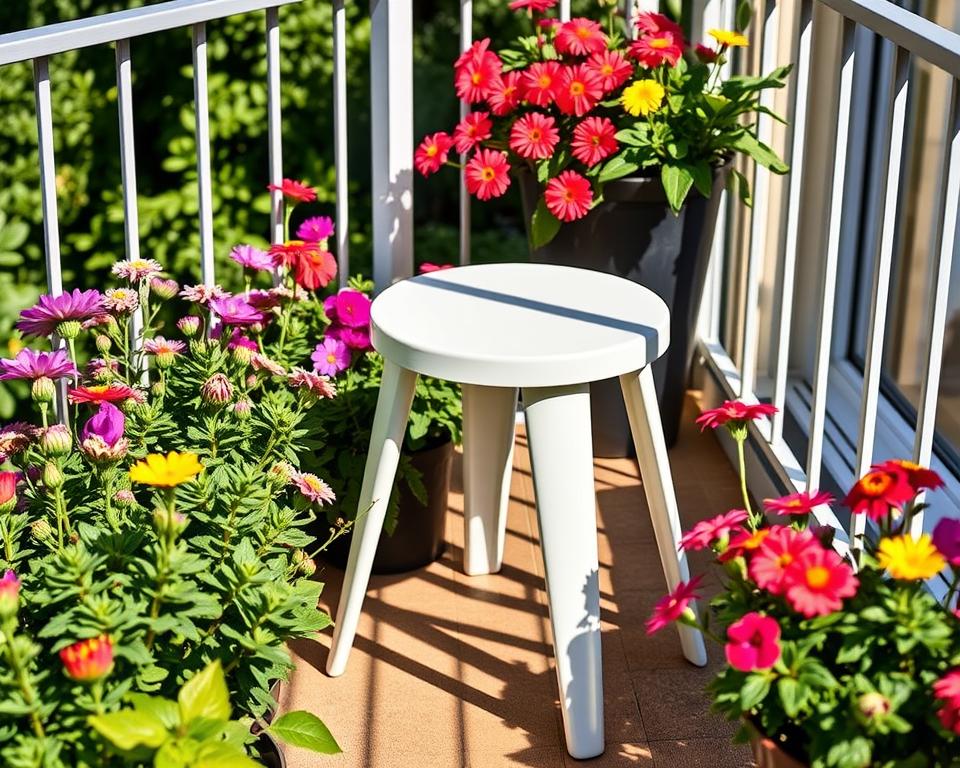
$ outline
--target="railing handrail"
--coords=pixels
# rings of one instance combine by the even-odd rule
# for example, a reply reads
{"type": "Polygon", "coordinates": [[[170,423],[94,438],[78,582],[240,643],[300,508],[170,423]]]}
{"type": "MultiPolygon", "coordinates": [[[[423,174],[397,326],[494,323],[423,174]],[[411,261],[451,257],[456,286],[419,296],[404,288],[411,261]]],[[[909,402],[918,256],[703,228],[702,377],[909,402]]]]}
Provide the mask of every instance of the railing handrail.
{"type": "Polygon", "coordinates": [[[960,77],[960,35],[902,7],[889,0],[818,0],[821,4],[828,7],[854,22],[891,41],[898,46],[943,69],[955,77],[960,77]]]}
{"type": "Polygon", "coordinates": [[[157,32],[189,26],[233,15],[300,2],[300,0],[170,0],[160,4],[67,21],[0,35],[0,66],[157,32]]]}

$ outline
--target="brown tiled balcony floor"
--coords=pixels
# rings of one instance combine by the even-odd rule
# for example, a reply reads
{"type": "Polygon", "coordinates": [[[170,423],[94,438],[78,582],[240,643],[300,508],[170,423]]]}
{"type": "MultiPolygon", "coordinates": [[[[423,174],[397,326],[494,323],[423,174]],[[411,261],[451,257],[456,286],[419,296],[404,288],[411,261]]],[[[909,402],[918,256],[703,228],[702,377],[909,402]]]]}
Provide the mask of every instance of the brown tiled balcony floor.
{"type": "MultiPolygon", "coordinates": [[[[605,707],[606,753],[591,761],[576,761],[566,755],[560,718],[526,441],[521,428],[517,438],[503,570],[494,576],[467,577],[462,573],[463,502],[459,462],[455,463],[447,529],[448,550],[436,564],[406,575],[372,577],[347,674],[334,680],[323,674],[330,635],[294,645],[298,668],[281,697],[285,709],[309,708],[325,720],[345,752],[340,757],[320,758],[287,748],[290,768],[327,765],[354,768],[460,768],[621,766],[738,768],[751,765],[749,750],[729,743],[734,727],[709,712],[704,687],[722,654],[716,646],[707,647],[712,660],[706,670],[693,667],[682,658],[674,629],[647,638],[642,625],[665,587],[636,463],[625,459],[596,459],[605,707]]],[[[702,435],[692,426],[697,404],[689,397],[680,441],[670,453],[683,526],[739,505],[737,480],[712,433],[702,435]]],[[[342,573],[329,565],[325,570],[324,606],[335,613],[342,573]]],[[[707,561],[700,556],[691,563],[696,573],[706,570],[707,561]]]]}

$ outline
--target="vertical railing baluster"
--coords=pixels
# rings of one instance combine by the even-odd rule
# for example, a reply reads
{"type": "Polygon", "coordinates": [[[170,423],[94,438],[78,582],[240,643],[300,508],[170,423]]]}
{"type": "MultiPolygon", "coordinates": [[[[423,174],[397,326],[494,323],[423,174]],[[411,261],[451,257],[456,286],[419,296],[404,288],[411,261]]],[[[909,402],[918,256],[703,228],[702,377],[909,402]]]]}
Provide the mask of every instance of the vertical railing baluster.
{"type": "Polygon", "coordinates": [[[559,9],[559,17],[561,21],[568,21],[571,17],[571,11],[570,0],[560,0],[559,9]]]}
{"type": "MultiPolygon", "coordinates": [[[[471,263],[471,200],[466,185],[465,172],[462,168],[460,172],[459,243],[459,263],[464,266],[471,263]]],[[[461,0],[460,7],[460,51],[466,51],[472,44],[472,34],[473,4],[472,0],[461,0]]],[[[460,113],[461,121],[470,111],[470,106],[462,100],[460,106],[460,113]]],[[[466,154],[460,156],[461,165],[465,167],[467,160],[466,154]]]]}
{"type": "MultiPolygon", "coordinates": [[[[875,439],[891,270],[896,230],[902,155],[909,85],[909,53],[884,40],[881,55],[881,71],[888,79],[875,126],[875,154],[871,177],[877,179],[871,191],[876,200],[874,214],[870,219],[873,231],[868,233],[867,242],[869,248],[875,249],[870,306],[870,317],[867,334],[856,477],[866,475],[872,463],[875,439]]],[[[866,515],[854,515],[851,527],[851,545],[855,551],[862,547],[866,515]]]]}
{"type": "Polygon", "coordinates": [[[350,275],[349,248],[349,187],[348,164],[348,119],[347,110],[346,23],[345,0],[334,0],[333,33],[334,79],[334,117],[335,131],[334,146],[336,202],[336,232],[337,254],[340,277],[339,283],[342,288],[347,285],[350,275]]]}
{"type": "Polygon", "coordinates": [[[206,285],[213,285],[215,281],[210,148],[206,38],[206,23],[199,23],[192,26],[194,81],[195,120],[198,185],[198,198],[202,281],[206,285]]]}
{"type": "Polygon", "coordinates": [[[807,111],[810,97],[811,45],[813,32],[812,15],[812,0],[802,0],[799,19],[799,34],[795,72],[796,79],[793,118],[790,122],[792,132],[789,162],[791,169],[788,190],[784,204],[787,210],[786,235],[773,306],[780,308],[775,314],[776,332],[774,336],[774,383],[773,404],[779,409],[772,419],[771,441],[776,444],[782,440],[786,402],[786,393],[789,365],[792,316],[801,207],[801,198],[806,145],[807,111]]]}
{"type": "MultiPolygon", "coordinates": [[[[54,154],[53,127],[49,62],[47,57],[33,58],[34,82],[40,172],[41,194],[47,285],[49,295],[55,296],[63,293],[58,217],[56,171],[54,154]]],[[[67,424],[68,414],[66,395],[66,380],[62,379],[58,382],[55,404],[58,420],[67,424]]],[[[64,347],[63,340],[52,336],[51,342],[55,349],[64,347]]]]}
{"type": "MultiPolygon", "coordinates": [[[[960,82],[952,77],[950,86],[948,144],[945,166],[947,170],[945,185],[942,189],[942,206],[939,210],[940,247],[936,254],[933,269],[933,299],[929,315],[929,343],[927,350],[925,373],[922,379],[913,460],[920,465],[929,466],[932,459],[945,333],[949,300],[952,263],[960,257],[960,145],[960,82]]],[[[913,519],[912,534],[919,535],[923,530],[923,512],[913,519]]]]}
{"type": "MultiPolygon", "coordinates": [[[[746,289],[742,338],[742,356],[740,398],[755,398],[760,322],[759,294],[761,275],[767,250],[767,239],[769,219],[769,203],[770,171],[756,162],[752,188],[753,204],[747,261],[746,289]]],[[[779,2],[770,1],[766,5],[766,11],[761,38],[761,73],[768,73],[777,66],[780,12],[779,2]]],[[[768,146],[772,143],[773,126],[771,116],[760,113],[757,118],[757,139],[768,146]]],[[[769,109],[773,109],[773,91],[769,89],[760,94],[760,105],[769,109]]]]}
{"type": "Polygon", "coordinates": [[[855,53],[855,23],[844,17],[837,125],[832,181],[829,195],[828,234],[818,306],[817,341],[814,361],[813,388],[806,470],[808,490],[818,488],[821,480],[824,434],[835,304],[836,286],[839,256],[849,131],[851,120],[852,88],[854,77],[855,53]]]}
{"type": "MultiPolygon", "coordinates": [[[[279,9],[276,7],[266,8],[267,101],[267,109],[269,184],[278,187],[282,182],[283,175],[280,70],[280,42],[279,9]]],[[[271,191],[270,237],[271,243],[282,243],[288,238],[284,231],[283,194],[276,189],[271,191]]],[[[336,36],[336,16],[334,22],[334,33],[336,36]]],[[[334,107],[336,111],[337,105],[335,100],[334,107]]]]}
{"type": "MultiPolygon", "coordinates": [[[[118,110],[124,216],[125,249],[128,261],[140,259],[138,211],[134,133],[131,58],[130,43],[129,39],[117,40],[115,51],[118,99],[118,110]]],[[[143,307],[138,307],[131,317],[131,337],[129,341],[134,352],[138,352],[142,344],[142,332],[144,324],[143,307]]],[[[146,387],[149,383],[149,373],[145,365],[141,377],[141,383],[146,387]]]]}

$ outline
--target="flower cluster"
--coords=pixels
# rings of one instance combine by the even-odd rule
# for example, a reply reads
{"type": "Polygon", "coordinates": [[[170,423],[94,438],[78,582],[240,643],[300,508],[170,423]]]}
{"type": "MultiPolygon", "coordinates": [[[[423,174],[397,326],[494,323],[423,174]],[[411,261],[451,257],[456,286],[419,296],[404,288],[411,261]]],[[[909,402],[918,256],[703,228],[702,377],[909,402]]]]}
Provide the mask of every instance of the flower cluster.
{"type": "Polygon", "coordinates": [[[693,185],[709,196],[712,168],[741,150],[781,173],[787,168],[731,117],[757,110],[757,90],[780,86],[788,68],[777,69],[763,84],[743,77],[720,81],[719,72],[731,47],[746,46],[746,38],[737,31],[710,30],[716,47],[702,45],[690,49],[679,25],[660,13],[646,12],[635,18],[636,40],[629,41],[612,13],[606,30],[596,21],[581,16],[564,22],[546,16],[557,4],[550,0],[519,0],[510,6],[529,15],[537,33],[498,52],[492,49],[489,37],[476,41],[453,65],[455,94],[472,109],[450,133],[441,131],[426,136],[415,152],[415,168],[426,177],[438,171],[454,152],[467,157],[464,172],[467,190],[482,201],[504,195],[511,184],[510,170],[525,168],[542,184],[541,216],[552,220],[547,232],[551,237],[560,223],[583,219],[601,196],[604,183],[645,169],[664,170],[664,178],[682,181],[682,192],[665,183],[669,201],[676,211],[693,185]]]}
{"type": "Polygon", "coordinates": [[[848,740],[858,751],[854,765],[880,765],[880,758],[906,760],[918,749],[927,757],[956,754],[960,727],[960,621],[953,608],[960,586],[960,519],[941,519],[930,534],[913,534],[923,495],[944,485],[936,471],[896,459],[876,464],[842,500],[854,516],[867,516],[876,526],[856,556],[833,546],[832,529],[811,524],[811,519],[834,501],[829,493],[807,490],[762,502],[767,514],[781,518],[772,524],[763,513],[753,511],[746,489],[742,447],[751,421],[776,413],[770,405],[728,402],[699,416],[702,427],[725,427],[740,447],[744,507],[699,522],[680,539],[682,551],[711,550],[726,577],[724,587],[701,621],[693,607],[699,578],[682,584],[657,604],[647,626],[651,634],[673,621],[695,626],[723,645],[727,666],[710,687],[718,708],[732,718],[748,718],[758,730],[776,739],[805,764],[844,764],[848,740]],[[942,579],[948,588],[941,606],[924,587],[930,579],[942,579]],[[711,627],[710,618],[719,619],[722,631],[711,627]]]}

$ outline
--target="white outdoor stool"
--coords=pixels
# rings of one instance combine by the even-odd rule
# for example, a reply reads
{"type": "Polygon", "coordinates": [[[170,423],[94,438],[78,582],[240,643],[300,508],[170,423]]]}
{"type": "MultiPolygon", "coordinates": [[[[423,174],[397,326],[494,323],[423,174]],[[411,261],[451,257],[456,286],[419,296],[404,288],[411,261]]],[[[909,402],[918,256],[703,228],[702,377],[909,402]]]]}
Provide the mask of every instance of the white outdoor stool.
{"type": "MultiPolygon", "coordinates": [[[[690,577],[685,557],[678,549],[680,525],[650,364],[669,348],[669,311],[655,293],[631,281],[594,271],[557,266],[521,263],[471,266],[435,272],[399,282],[378,295],[372,306],[372,344],[384,357],[384,369],[350,552],[326,672],[337,677],[345,671],[396,471],[418,373],[462,383],[464,416],[465,572],[471,575],[494,573],[501,568],[508,505],[518,387],[522,391],[567,751],[575,758],[595,757],[604,751],[598,555],[588,382],[620,376],[662,565],[669,589],[690,577]]],[[[687,659],[701,667],[707,660],[700,632],[680,626],[681,647],[687,659]]]]}

